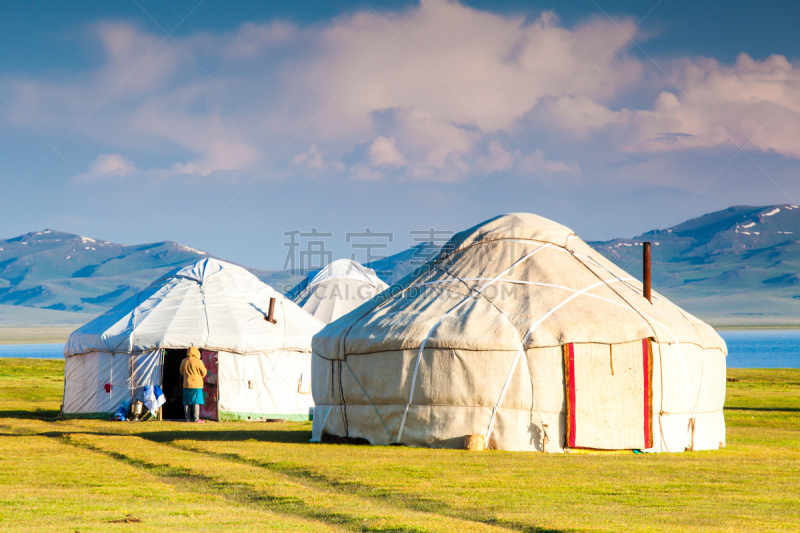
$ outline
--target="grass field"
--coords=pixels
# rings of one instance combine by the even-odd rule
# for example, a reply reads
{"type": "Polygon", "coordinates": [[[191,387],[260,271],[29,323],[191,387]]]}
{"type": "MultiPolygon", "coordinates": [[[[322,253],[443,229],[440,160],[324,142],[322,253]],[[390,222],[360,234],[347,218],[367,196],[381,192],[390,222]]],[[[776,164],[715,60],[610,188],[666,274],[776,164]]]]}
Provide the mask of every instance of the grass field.
{"type": "Polygon", "coordinates": [[[171,422],[114,423],[101,421],[54,421],[61,400],[63,361],[46,360],[0,359],[0,530],[5,531],[300,531],[706,531],[799,531],[800,519],[800,370],[730,370],[726,405],[727,447],[720,451],[674,454],[564,455],[310,444],[310,423],[209,423],[200,425],[171,422]]]}

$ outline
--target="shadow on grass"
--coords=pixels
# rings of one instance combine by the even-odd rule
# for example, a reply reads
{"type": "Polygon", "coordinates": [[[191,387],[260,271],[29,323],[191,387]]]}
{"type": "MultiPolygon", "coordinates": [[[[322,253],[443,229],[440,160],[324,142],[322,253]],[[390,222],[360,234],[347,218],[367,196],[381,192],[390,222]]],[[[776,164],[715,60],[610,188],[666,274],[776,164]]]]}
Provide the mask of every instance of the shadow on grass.
{"type": "Polygon", "coordinates": [[[220,430],[190,430],[160,431],[136,433],[136,436],[159,443],[171,442],[177,440],[216,441],[246,441],[253,440],[261,442],[286,443],[308,443],[311,438],[311,430],[237,430],[228,431],[220,430]]]}
{"type": "Polygon", "coordinates": [[[57,410],[50,410],[45,409],[41,410],[0,410],[0,418],[14,418],[19,419],[42,420],[47,420],[52,421],[56,419],[60,412],[57,410]]]}
{"type": "Polygon", "coordinates": [[[178,430],[172,431],[137,432],[113,431],[123,423],[109,421],[109,426],[107,431],[97,427],[93,428],[72,427],[55,430],[36,432],[37,435],[49,437],[59,437],[69,434],[94,435],[101,436],[137,437],[162,444],[166,444],[176,441],[184,441],[189,440],[207,442],[236,442],[253,441],[257,442],[291,444],[308,444],[311,437],[311,431],[278,431],[262,430],[240,431],[208,431],[190,430],[182,431],[178,430]]]}
{"type": "MultiPolygon", "coordinates": [[[[382,501],[390,506],[507,528],[527,533],[568,533],[576,530],[546,528],[527,523],[491,518],[464,516],[444,502],[427,498],[415,498],[408,495],[388,493],[376,493],[373,486],[349,482],[342,484],[310,469],[285,464],[252,460],[233,454],[189,450],[262,468],[291,477],[296,481],[327,489],[333,494],[343,490],[371,500],[382,501]]],[[[168,445],[175,441],[246,441],[307,444],[311,436],[310,430],[289,428],[283,429],[213,429],[213,424],[206,429],[179,422],[158,423],[161,428],[164,424],[175,425],[175,430],[132,432],[115,432],[112,428],[144,424],[112,423],[98,427],[65,427],[59,431],[36,432],[38,436],[64,439],[73,434],[113,437],[137,437],[168,445]]],[[[171,469],[165,472],[161,465],[156,467],[140,460],[132,459],[123,453],[97,449],[90,444],[77,444],[156,474],[168,481],[174,478],[195,482],[216,493],[222,493],[225,497],[252,505],[265,506],[277,512],[341,525],[355,531],[362,531],[363,523],[348,516],[323,512],[294,497],[264,494],[239,485],[221,482],[179,469],[171,469]]],[[[401,526],[382,530],[387,532],[416,533],[421,530],[401,526]]],[[[11,436],[27,437],[30,434],[11,436]]],[[[186,449],[178,445],[177,449],[186,449]]]]}
{"type": "MultiPolygon", "coordinates": [[[[375,485],[349,480],[343,481],[330,477],[325,473],[318,470],[284,462],[249,458],[234,452],[227,452],[197,449],[176,444],[177,449],[189,451],[222,460],[244,464],[263,469],[292,478],[296,482],[327,491],[333,494],[340,492],[375,501],[393,508],[400,508],[473,522],[508,528],[526,533],[573,533],[577,530],[547,528],[525,523],[494,518],[484,518],[473,514],[482,514],[483,509],[477,508],[475,512],[461,513],[447,502],[428,495],[402,493],[389,490],[377,490],[375,485]]],[[[275,433],[286,432],[264,431],[264,442],[269,442],[275,433]]],[[[379,529],[387,532],[408,531],[403,528],[395,529],[379,529]]],[[[296,442],[307,443],[307,440],[282,440],[273,442],[296,442]]],[[[293,431],[293,433],[306,433],[310,438],[310,432],[300,431],[293,431]]],[[[341,444],[352,446],[352,444],[342,442],[341,444]]],[[[418,532],[417,528],[410,531],[418,532]]]]}

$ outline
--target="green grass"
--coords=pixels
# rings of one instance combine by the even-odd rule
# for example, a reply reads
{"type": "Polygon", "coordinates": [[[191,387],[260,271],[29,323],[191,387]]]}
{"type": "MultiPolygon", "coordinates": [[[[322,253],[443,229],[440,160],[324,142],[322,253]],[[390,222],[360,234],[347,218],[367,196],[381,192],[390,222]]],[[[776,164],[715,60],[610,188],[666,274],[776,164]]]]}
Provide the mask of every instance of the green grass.
{"type": "Polygon", "coordinates": [[[726,408],[727,448],[718,451],[674,454],[566,455],[309,444],[311,423],[219,423],[199,425],[170,422],[115,423],[92,420],[54,421],[61,401],[63,361],[0,360],[0,531],[225,531],[230,530],[345,531],[800,531],[800,370],[730,370],[726,408]],[[118,523],[130,513],[142,523],[118,523]]]}

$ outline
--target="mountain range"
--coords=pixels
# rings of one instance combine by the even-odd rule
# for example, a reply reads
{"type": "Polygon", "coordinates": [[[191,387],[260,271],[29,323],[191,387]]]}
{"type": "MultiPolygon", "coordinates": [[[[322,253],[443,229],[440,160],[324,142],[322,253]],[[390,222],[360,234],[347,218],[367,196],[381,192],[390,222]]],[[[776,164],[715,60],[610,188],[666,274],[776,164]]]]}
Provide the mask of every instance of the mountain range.
{"type": "MultiPolygon", "coordinates": [[[[99,314],[137,292],[173,268],[192,263],[209,256],[206,252],[169,241],[136,245],[125,245],[47,229],[0,241],[0,305],[7,309],[9,305],[60,311],[99,314]]],[[[282,271],[267,271],[249,268],[260,279],[275,286],[291,286],[301,278],[282,271]]]]}
{"type": "MultiPolygon", "coordinates": [[[[588,243],[600,253],[633,275],[641,276],[642,242],[652,242],[653,288],[693,313],[715,324],[799,324],[800,296],[800,208],[791,204],[762,207],[738,206],[699,217],[670,228],[650,231],[635,237],[588,243]]],[[[124,245],[52,230],[44,230],[0,241],[0,322],[15,323],[15,315],[24,316],[27,322],[35,321],[39,308],[42,323],[73,322],[99,314],[140,290],[168,271],[209,256],[206,252],[169,241],[137,245],[124,245]],[[59,310],[65,316],[60,319],[55,315],[59,310]]],[[[424,243],[367,265],[391,285],[436,253],[437,247],[424,243]]],[[[245,267],[260,279],[283,293],[304,278],[286,271],[263,270],[245,267]]]]}
{"type": "Polygon", "coordinates": [[[667,229],[650,231],[633,238],[589,243],[599,252],[619,266],[637,277],[641,277],[642,242],[652,242],[652,287],[691,312],[714,324],[800,324],[800,207],[789,204],[762,207],[737,206],[698,217],[667,229]]]}

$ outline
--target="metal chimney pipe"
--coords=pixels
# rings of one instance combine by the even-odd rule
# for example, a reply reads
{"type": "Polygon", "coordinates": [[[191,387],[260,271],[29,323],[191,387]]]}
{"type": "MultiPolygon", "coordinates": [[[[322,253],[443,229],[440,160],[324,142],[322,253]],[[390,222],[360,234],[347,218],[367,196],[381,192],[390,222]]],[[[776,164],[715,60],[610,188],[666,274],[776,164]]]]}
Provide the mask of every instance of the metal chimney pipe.
{"type": "Polygon", "coordinates": [[[276,298],[272,297],[271,296],[269,306],[268,313],[264,320],[266,320],[271,323],[275,325],[276,321],[274,317],[274,313],[276,298]]]}
{"type": "Polygon", "coordinates": [[[651,242],[643,242],[643,295],[648,301],[652,303],[651,294],[651,242]]]}

